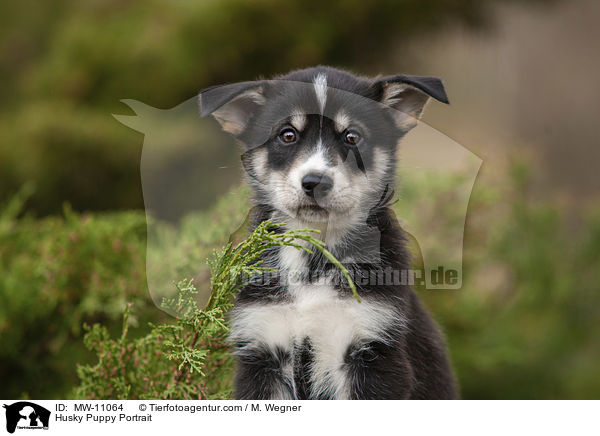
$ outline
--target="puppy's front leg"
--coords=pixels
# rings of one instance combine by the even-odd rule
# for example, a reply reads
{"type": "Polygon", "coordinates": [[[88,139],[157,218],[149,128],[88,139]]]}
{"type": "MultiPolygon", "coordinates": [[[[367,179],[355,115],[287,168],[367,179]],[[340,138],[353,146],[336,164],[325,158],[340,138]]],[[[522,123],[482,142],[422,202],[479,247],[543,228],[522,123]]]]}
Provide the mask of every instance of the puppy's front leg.
{"type": "Polygon", "coordinates": [[[348,372],[351,399],[376,399],[380,400],[389,399],[406,399],[410,397],[413,387],[413,371],[409,361],[397,344],[390,346],[378,341],[351,345],[346,353],[345,362],[348,372]]]}
{"type": "Polygon", "coordinates": [[[235,398],[246,400],[254,399],[258,400],[279,399],[296,399],[294,386],[292,358],[289,352],[278,347],[273,350],[266,348],[260,348],[244,349],[237,352],[238,358],[238,364],[235,382],[235,398]]]}

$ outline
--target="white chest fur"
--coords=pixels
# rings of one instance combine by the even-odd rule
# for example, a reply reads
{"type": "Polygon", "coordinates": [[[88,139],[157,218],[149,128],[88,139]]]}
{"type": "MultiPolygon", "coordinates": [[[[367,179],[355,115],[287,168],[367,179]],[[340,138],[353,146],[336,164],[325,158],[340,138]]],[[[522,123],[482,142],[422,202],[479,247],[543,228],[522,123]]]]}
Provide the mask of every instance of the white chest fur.
{"type": "MultiPolygon", "coordinates": [[[[255,304],[234,312],[232,323],[232,340],[247,342],[246,348],[250,350],[256,347],[281,348],[293,356],[296,347],[308,338],[312,346],[313,359],[310,371],[312,396],[322,395],[339,399],[348,398],[349,393],[346,372],[344,368],[344,359],[349,346],[353,343],[364,343],[376,340],[386,342],[385,329],[398,320],[393,311],[380,305],[366,302],[359,303],[351,298],[340,299],[334,289],[328,286],[307,285],[303,289],[299,289],[293,301],[283,304],[255,304]]],[[[289,367],[281,368],[293,386],[293,368],[291,362],[289,367]]]]}
{"type": "MultiPolygon", "coordinates": [[[[288,288],[290,299],[284,303],[262,304],[258,303],[234,310],[231,324],[233,341],[242,341],[247,344],[240,352],[259,347],[280,348],[293,356],[297,346],[308,338],[312,346],[313,358],[310,369],[311,385],[311,396],[315,397],[321,395],[341,399],[349,397],[349,385],[344,360],[349,346],[354,343],[364,343],[376,340],[386,342],[390,339],[384,334],[389,325],[401,323],[396,312],[392,308],[364,300],[360,303],[351,297],[340,298],[336,290],[330,284],[295,284],[289,283],[288,288]]],[[[294,386],[292,362],[282,370],[290,385],[294,386]]]]}

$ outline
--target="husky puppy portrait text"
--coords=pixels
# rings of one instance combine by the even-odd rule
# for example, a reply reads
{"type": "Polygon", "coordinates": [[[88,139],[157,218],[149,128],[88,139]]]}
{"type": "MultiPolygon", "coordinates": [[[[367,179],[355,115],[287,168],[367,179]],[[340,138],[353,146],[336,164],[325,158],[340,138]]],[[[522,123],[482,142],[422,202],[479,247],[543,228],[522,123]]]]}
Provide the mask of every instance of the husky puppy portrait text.
{"type": "Polygon", "coordinates": [[[276,79],[237,83],[210,88],[199,94],[202,116],[212,114],[226,132],[233,134],[243,147],[242,161],[255,195],[250,221],[253,227],[266,220],[285,224],[283,229],[317,228],[329,251],[346,266],[355,279],[362,302],[355,300],[339,269],[317,251],[312,254],[290,247],[274,247],[264,254],[261,265],[279,272],[260,283],[248,282],[240,292],[231,315],[231,337],[237,358],[236,399],[450,399],[458,397],[442,335],[408,284],[398,279],[397,272],[408,271],[411,265],[403,232],[390,208],[395,183],[397,146],[402,137],[415,125],[430,97],[447,104],[448,100],[440,79],[405,75],[368,79],[325,66],[291,72],[276,79]]]}

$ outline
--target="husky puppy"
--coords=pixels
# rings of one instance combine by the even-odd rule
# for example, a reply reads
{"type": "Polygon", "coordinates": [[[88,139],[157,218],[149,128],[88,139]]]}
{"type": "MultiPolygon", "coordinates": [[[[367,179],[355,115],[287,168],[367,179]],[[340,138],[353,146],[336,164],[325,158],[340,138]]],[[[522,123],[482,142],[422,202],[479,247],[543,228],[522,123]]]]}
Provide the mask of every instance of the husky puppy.
{"type": "Polygon", "coordinates": [[[411,267],[402,231],[389,206],[395,181],[397,143],[417,122],[429,97],[448,104],[443,84],[437,78],[400,75],[370,79],[329,67],[316,67],[292,72],[277,78],[212,87],[200,92],[201,115],[212,114],[226,132],[233,134],[243,147],[242,161],[254,193],[255,206],[251,215],[251,227],[263,221],[286,222],[284,229],[317,228],[331,253],[347,267],[356,282],[361,302],[356,301],[340,271],[317,251],[312,254],[290,247],[275,247],[264,254],[262,266],[275,268],[279,272],[248,283],[239,294],[231,316],[231,336],[238,362],[235,385],[237,399],[454,399],[458,395],[440,331],[420,303],[410,285],[399,279],[411,267]]]}

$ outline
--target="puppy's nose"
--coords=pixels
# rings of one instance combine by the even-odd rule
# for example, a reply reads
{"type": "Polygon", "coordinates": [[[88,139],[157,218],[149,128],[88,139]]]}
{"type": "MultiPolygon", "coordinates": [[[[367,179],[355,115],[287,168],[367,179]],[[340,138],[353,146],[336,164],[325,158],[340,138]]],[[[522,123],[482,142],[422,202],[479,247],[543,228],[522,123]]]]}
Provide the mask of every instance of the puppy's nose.
{"type": "Polygon", "coordinates": [[[309,173],[303,177],[302,182],[302,187],[305,193],[310,197],[314,197],[316,192],[319,196],[324,196],[330,191],[333,186],[333,180],[329,177],[325,175],[314,173],[309,173]]]}

